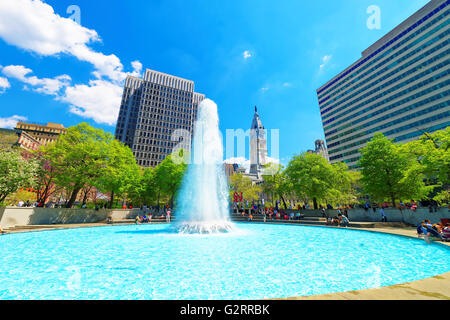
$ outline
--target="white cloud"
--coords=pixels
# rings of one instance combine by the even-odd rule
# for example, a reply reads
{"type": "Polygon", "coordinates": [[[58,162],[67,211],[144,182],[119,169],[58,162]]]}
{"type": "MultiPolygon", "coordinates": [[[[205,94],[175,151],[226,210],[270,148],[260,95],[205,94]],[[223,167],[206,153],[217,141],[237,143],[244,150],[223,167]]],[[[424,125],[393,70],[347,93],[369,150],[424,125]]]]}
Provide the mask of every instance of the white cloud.
{"type": "Polygon", "coordinates": [[[119,81],[124,79],[126,75],[123,71],[123,66],[118,57],[112,54],[108,55],[95,51],[87,46],[92,42],[98,42],[100,39],[96,31],[86,28],[67,18],[64,18],[56,14],[51,6],[39,0],[2,0],[0,3],[0,37],[10,44],[28,51],[31,51],[43,56],[52,56],[62,54],[66,54],[74,56],[79,60],[91,63],[97,69],[93,74],[98,78],[105,76],[113,80],[119,81]]]}
{"type": "Polygon", "coordinates": [[[10,88],[10,84],[7,78],[1,77],[0,78],[0,94],[4,93],[6,90],[6,89],[10,88]]]}
{"type": "Polygon", "coordinates": [[[30,76],[28,75],[34,71],[30,69],[20,65],[11,65],[3,68],[2,70],[3,74],[10,78],[14,78],[23,82],[33,87],[34,91],[50,95],[58,95],[59,91],[63,88],[69,85],[71,77],[67,75],[61,75],[54,78],[44,78],[40,79],[35,76],[30,76]]]}
{"type": "Polygon", "coordinates": [[[244,59],[248,59],[248,58],[252,57],[252,54],[247,50],[243,52],[243,55],[244,59]]]}
{"type": "Polygon", "coordinates": [[[0,128],[14,128],[19,121],[26,121],[27,119],[28,118],[21,116],[15,115],[10,117],[4,118],[0,118],[0,128]]]}
{"type": "Polygon", "coordinates": [[[245,169],[246,173],[248,173],[250,169],[250,160],[248,160],[244,157],[235,157],[231,158],[224,160],[224,163],[229,164],[237,164],[240,166],[238,167],[242,167],[245,169]]]}
{"type": "Polygon", "coordinates": [[[114,125],[116,122],[120,105],[123,88],[105,80],[91,80],[88,85],[83,84],[65,88],[65,94],[59,99],[70,104],[70,112],[86,118],[92,118],[98,123],[104,123],[110,125],[114,125]]]}
{"type": "Polygon", "coordinates": [[[71,53],[72,49],[83,45],[90,42],[99,40],[98,34],[94,31],[83,27],[68,18],[63,18],[56,14],[51,6],[39,0],[34,1],[28,0],[2,0],[0,3],[0,36],[8,43],[24,49],[32,51],[44,56],[53,55],[60,53],[71,53]]]}
{"type": "MultiPolygon", "coordinates": [[[[229,158],[223,161],[224,163],[229,164],[237,164],[241,167],[244,168],[246,173],[249,173],[250,171],[250,160],[249,160],[244,157],[232,157],[234,158],[229,158]]],[[[269,163],[279,164],[279,160],[270,157],[266,157],[266,162],[269,163]]]]}
{"type": "Polygon", "coordinates": [[[268,91],[269,89],[269,87],[264,87],[260,89],[262,92],[268,91]]]}
{"type": "Polygon", "coordinates": [[[322,69],[328,64],[332,57],[332,55],[325,55],[322,59],[322,64],[320,65],[320,69],[322,69]]]}
{"type": "Polygon", "coordinates": [[[292,84],[288,82],[284,82],[286,83],[283,83],[283,87],[291,87],[292,85],[292,84]]]}
{"type": "MultiPolygon", "coordinates": [[[[67,18],[62,17],[55,13],[53,8],[40,0],[0,0],[0,37],[9,44],[43,56],[53,56],[68,55],[76,57],[78,60],[92,64],[95,69],[92,73],[96,80],[92,80],[87,84],[81,84],[70,86],[71,77],[67,75],[59,76],[51,79],[47,78],[40,79],[29,74],[33,71],[22,66],[12,66],[4,72],[7,76],[15,78],[31,86],[34,91],[57,96],[56,99],[71,104],[70,111],[78,115],[94,119],[97,123],[105,123],[113,125],[118,113],[123,86],[123,82],[127,74],[123,70],[123,66],[119,58],[113,54],[107,55],[96,51],[89,47],[90,43],[102,41],[96,31],[84,27],[67,18]],[[59,92],[66,87],[64,94],[59,92]]],[[[132,75],[140,76],[142,71],[142,65],[138,60],[131,63],[133,70],[132,75]]]]}
{"type": "Polygon", "coordinates": [[[131,62],[131,64],[133,69],[133,73],[132,71],[131,75],[136,77],[140,77],[142,76],[142,72],[143,66],[141,62],[139,61],[135,61],[131,62]]]}

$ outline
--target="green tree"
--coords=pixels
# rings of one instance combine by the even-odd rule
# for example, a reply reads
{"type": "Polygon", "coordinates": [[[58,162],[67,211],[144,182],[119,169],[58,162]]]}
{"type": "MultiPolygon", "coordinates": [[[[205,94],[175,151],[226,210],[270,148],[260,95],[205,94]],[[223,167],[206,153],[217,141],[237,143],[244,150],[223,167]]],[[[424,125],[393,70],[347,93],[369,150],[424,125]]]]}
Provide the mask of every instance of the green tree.
{"type": "Polygon", "coordinates": [[[243,199],[250,202],[254,201],[259,200],[260,194],[262,191],[262,187],[253,183],[251,179],[246,177],[241,173],[235,173],[230,178],[230,198],[232,202],[234,199],[234,193],[236,192],[240,194],[242,191],[243,195],[243,199]]]}
{"type": "Polygon", "coordinates": [[[33,152],[33,157],[38,164],[35,187],[36,191],[36,202],[44,204],[51,195],[58,191],[58,187],[54,184],[55,171],[43,154],[40,150],[36,150],[38,151],[33,152]]]}
{"type": "Polygon", "coordinates": [[[140,179],[140,171],[139,167],[136,163],[134,156],[130,148],[117,140],[113,139],[106,144],[108,148],[108,161],[103,171],[104,173],[96,184],[102,192],[108,192],[111,194],[109,207],[112,209],[115,195],[122,196],[130,192],[134,182],[140,179]]]}
{"type": "Polygon", "coordinates": [[[380,201],[390,200],[395,208],[397,200],[412,199],[422,199],[431,189],[425,185],[423,171],[420,164],[413,158],[403,151],[402,146],[395,144],[381,133],[376,133],[373,138],[365,147],[360,150],[362,156],[359,162],[361,169],[361,181],[363,190],[375,200],[380,201]]]}
{"type": "Polygon", "coordinates": [[[409,142],[402,145],[402,151],[408,154],[411,158],[416,159],[421,166],[422,172],[428,180],[428,184],[431,185],[435,184],[443,189],[433,198],[437,201],[442,202],[448,202],[448,198],[450,181],[450,154],[449,150],[450,142],[450,127],[445,128],[447,129],[437,131],[431,134],[425,132],[420,138],[420,139],[409,142]]]}
{"type": "Polygon", "coordinates": [[[93,186],[101,185],[100,180],[104,175],[111,161],[110,146],[114,138],[111,134],[100,129],[95,129],[86,123],[82,123],[75,126],[68,128],[66,134],[60,136],[58,140],[42,148],[42,152],[55,171],[55,183],[58,185],[70,190],[70,197],[66,205],[68,208],[72,207],[81,189],[88,185],[93,186]]]}
{"type": "Polygon", "coordinates": [[[23,188],[33,187],[35,183],[38,167],[38,163],[32,158],[25,159],[22,155],[20,149],[14,148],[0,148],[0,202],[3,202],[7,196],[23,188]]]}
{"type": "MultiPolygon", "coordinates": [[[[170,204],[173,207],[175,196],[181,184],[182,180],[187,168],[187,164],[182,161],[178,161],[174,162],[171,155],[168,155],[154,170],[154,183],[151,189],[157,191],[158,206],[162,195],[163,196],[167,197],[170,204]]],[[[180,158],[183,158],[184,149],[180,149],[179,152],[180,158]]]]}
{"type": "Polygon", "coordinates": [[[332,164],[332,175],[331,173],[332,181],[332,186],[329,197],[332,199],[333,203],[340,204],[349,204],[356,203],[358,199],[359,193],[358,191],[361,174],[357,171],[351,171],[345,163],[341,162],[336,163],[332,164]]]}
{"type": "Polygon", "coordinates": [[[357,179],[357,175],[349,171],[346,165],[342,163],[338,163],[331,165],[326,159],[319,155],[306,152],[293,157],[285,171],[297,196],[301,198],[312,200],[316,210],[318,207],[318,202],[325,203],[336,203],[341,204],[350,203],[355,200],[355,191],[353,187],[357,179]]]}
{"type": "Polygon", "coordinates": [[[263,181],[262,188],[265,194],[272,194],[276,196],[283,201],[283,204],[286,210],[287,206],[285,199],[285,197],[292,194],[293,187],[291,181],[284,171],[283,166],[278,164],[270,163],[264,167],[263,174],[263,181]]]}

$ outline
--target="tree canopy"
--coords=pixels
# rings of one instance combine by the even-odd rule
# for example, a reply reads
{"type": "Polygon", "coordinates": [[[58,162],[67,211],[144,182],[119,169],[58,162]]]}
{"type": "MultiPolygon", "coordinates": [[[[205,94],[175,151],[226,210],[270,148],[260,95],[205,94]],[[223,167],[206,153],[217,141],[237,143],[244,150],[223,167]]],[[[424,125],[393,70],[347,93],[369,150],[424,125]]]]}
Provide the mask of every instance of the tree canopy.
{"type": "Polygon", "coordinates": [[[21,149],[16,148],[0,148],[0,202],[3,202],[8,195],[17,191],[22,188],[26,188],[33,187],[36,181],[36,176],[38,169],[38,163],[33,159],[25,159],[22,155],[21,149]]]}
{"type": "Polygon", "coordinates": [[[243,197],[243,201],[247,201],[252,202],[258,200],[262,191],[262,187],[258,185],[253,184],[251,179],[245,176],[241,173],[236,173],[231,176],[229,185],[230,189],[230,198],[232,202],[234,199],[234,193],[236,192],[240,194],[242,191],[243,197]]]}
{"type": "Polygon", "coordinates": [[[326,159],[319,155],[306,152],[293,157],[285,171],[290,181],[293,190],[300,199],[312,200],[316,209],[318,202],[344,204],[349,203],[356,198],[353,186],[356,182],[357,174],[350,173],[347,166],[342,163],[331,165],[326,159]]]}
{"type": "Polygon", "coordinates": [[[431,189],[425,185],[423,171],[420,165],[415,158],[410,157],[403,149],[401,145],[395,144],[380,133],[376,133],[373,138],[364,148],[360,149],[362,156],[359,162],[361,169],[361,182],[364,191],[375,200],[380,201],[390,200],[394,207],[397,200],[412,199],[423,199],[431,189]]]}

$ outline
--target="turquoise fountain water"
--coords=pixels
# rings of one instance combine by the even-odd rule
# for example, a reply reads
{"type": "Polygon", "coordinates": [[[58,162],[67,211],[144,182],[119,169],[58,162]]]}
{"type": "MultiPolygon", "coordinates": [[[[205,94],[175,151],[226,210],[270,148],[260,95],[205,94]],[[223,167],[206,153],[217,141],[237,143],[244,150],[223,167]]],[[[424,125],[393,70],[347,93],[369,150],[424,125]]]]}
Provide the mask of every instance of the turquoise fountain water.
{"type": "Polygon", "coordinates": [[[318,227],[265,224],[236,224],[238,232],[211,234],[183,234],[167,231],[167,225],[146,224],[142,225],[99,227],[24,233],[0,236],[0,300],[5,299],[261,299],[311,295],[365,289],[403,283],[434,276],[450,271],[450,248],[443,245],[429,244],[422,240],[363,231],[318,227]]]}
{"type": "Polygon", "coordinates": [[[209,99],[205,99],[199,106],[198,118],[195,125],[193,143],[191,157],[191,163],[185,176],[179,194],[176,209],[177,220],[175,227],[180,233],[210,233],[225,232],[233,230],[233,225],[230,219],[227,181],[222,163],[223,161],[223,144],[221,135],[219,129],[219,120],[217,110],[217,105],[209,99]]]}
{"type": "Polygon", "coordinates": [[[201,104],[194,137],[193,160],[184,179],[176,210],[177,220],[174,230],[164,225],[141,225],[100,227],[23,233],[0,236],[0,300],[13,299],[261,299],[311,295],[356,290],[392,285],[430,277],[450,271],[450,248],[444,245],[428,244],[421,240],[372,232],[330,228],[264,224],[239,224],[235,229],[229,218],[226,180],[222,166],[222,143],[218,127],[217,105],[208,99],[201,104]]]}

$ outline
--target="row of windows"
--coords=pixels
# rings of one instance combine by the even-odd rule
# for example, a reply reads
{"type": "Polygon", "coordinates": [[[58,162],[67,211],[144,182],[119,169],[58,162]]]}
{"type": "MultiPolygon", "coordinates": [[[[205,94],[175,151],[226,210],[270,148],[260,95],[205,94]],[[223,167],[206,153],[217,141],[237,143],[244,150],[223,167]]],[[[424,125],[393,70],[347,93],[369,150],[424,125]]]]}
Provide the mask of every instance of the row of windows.
{"type": "MultiPolygon", "coordinates": [[[[317,91],[320,100],[325,94],[327,94],[353,77],[366,68],[368,65],[365,66],[351,75],[346,79],[337,84],[335,87],[329,89],[326,93],[321,94],[328,88],[369,60],[380,52],[389,47],[390,45],[398,40],[437,13],[447,6],[450,2],[449,0],[447,2],[434,10],[417,22],[401,33],[384,45],[358,63],[330,82],[325,86],[317,91]]],[[[432,25],[441,20],[450,13],[447,11],[426,25],[419,29],[397,44],[372,61],[377,61],[396,49],[428,28],[432,25]]]]}
{"type": "MultiPolygon", "coordinates": [[[[164,154],[147,153],[143,152],[134,152],[135,158],[138,159],[148,158],[149,159],[156,159],[163,160],[168,153],[170,153],[170,151],[168,152],[164,152],[164,154]]],[[[162,150],[167,151],[169,150],[167,149],[161,149],[161,151],[162,153],[162,150]]],[[[156,152],[158,152],[157,150],[156,152]]]]}
{"type": "MultiPolygon", "coordinates": [[[[355,146],[359,144],[357,143],[355,144],[353,144],[338,148],[333,150],[329,150],[329,154],[338,153],[336,152],[342,151],[355,146]]],[[[389,118],[394,117],[394,115],[388,115],[384,117],[379,121],[381,121],[385,120],[389,118]]],[[[416,108],[418,106],[410,106],[404,109],[403,110],[407,109],[411,110],[416,108]]],[[[397,114],[404,113],[402,112],[397,112],[397,114]]]]}
{"type": "MultiPolygon", "coordinates": [[[[412,86],[406,86],[406,89],[390,96],[390,97],[378,102],[374,104],[369,108],[364,109],[367,110],[371,110],[377,107],[388,103],[409,93],[415,91],[441,79],[445,77],[450,73],[450,69],[440,73],[423,81],[412,86]]],[[[333,121],[340,118],[345,115],[373,102],[389,94],[398,90],[399,88],[396,86],[379,94],[379,95],[373,97],[349,109],[345,114],[341,114],[337,119],[333,118],[333,121]]],[[[363,114],[363,112],[359,112],[355,113],[352,116],[363,114]]],[[[324,124],[329,123],[331,120],[324,122],[324,124]]],[[[405,85],[400,86],[405,88],[405,85]]]]}
{"type": "Polygon", "coordinates": [[[157,161],[141,160],[137,160],[137,164],[140,166],[147,167],[151,167],[149,166],[153,167],[158,165],[161,161],[157,161]]]}
{"type": "MultiPolygon", "coordinates": [[[[137,151],[147,151],[145,152],[137,152],[137,158],[141,158],[145,157],[149,158],[151,154],[150,152],[157,152],[166,154],[171,152],[171,149],[174,147],[166,148],[162,147],[143,145],[136,145],[134,149],[132,150],[137,151]]],[[[152,158],[155,159],[155,158],[153,154],[152,158]]]]}
{"type": "MultiPolygon", "coordinates": [[[[450,42],[448,39],[442,43],[426,52],[416,57],[412,60],[402,65],[398,68],[369,84],[337,104],[339,105],[344,102],[349,100],[377,84],[392,77],[394,75],[407,68],[423,58],[428,57],[432,54],[447,46],[450,42]]],[[[423,62],[406,72],[378,87],[366,94],[368,96],[388,86],[425,67],[434,63],[442,58],[447,56],[450,52],[448,48],[447,50],[423,62]]],[[[351,104],[348,104],[323,116],[324,113],[333,109],[336,105],[322,111],[323,120],[343,110],[351,104]]],[[[427,70],[423,75],[430,73],[448,64],[448,59],[444,64],[442,63],[427,70]]],[[[372,79],[388,70],[393,66],[391,65],[371,76],[372,79]]],[[[350,92],[359,87],[354,87],[347,92],[350,92]]],[[[418,75],[414,78],[420,78],[418,75]]]]}
{"type": "MultiPolygon", "coordinates": [[[[192,92],[187,91],[178,89],[175,88],[162,85],[154,84],[150,82],[146,81],[144,81],[140,89],[135,89],[136,90],[141,90],[150,91],[150,89],[154,89],[159,91],[160,92],[166,92],[181,96],[188,96],[192,95],[192,92]]],[[[124,91],[124,92],[128,93],[132,91],[133,89],[129,87],[125,86],[124,91]]]]}
{"type": "MultiPolygon", "coordinates": [[[[400,132],[408,130],[412,128],[416,128],[419,126],[433,122],[441,119],[445,119],[446,117],[450,117],[450,111],[447,111],[440,114],[424,119],[415,122],[404,126],[393,129],[382,133],[386,136],[392,135],[400,132]]],[[[329,152],[330,155],[347,149],[352,148],[365,143],[369,140],[363,139],[343,147],[330,151],[329,152]]],[[[336,160],[336,159],[351,155],[359,152],[359,150],[354,150],[346,153],[342,153],[342,154],[331,157],[330,156],[330,160],[336,160]]]]}
{"type": "MultiPolygon", "coordinates": [[[[387,123],[376,127],[366,131],[364,131],[352,136],[338,141],[334,143],[328,144],[328,148],[332,148],[336,146],[356,139],[382,130],[395,125],[424,115],[450,106],[450,101],[445,101],[447,102],[440,103],[436,105],[423,110],[421,110],[403,117],[387,123]]],[[[352,132],[355,132],[364,129],[364,125],[353,129],[352,132]]],[[[334,136],[333,139],[334,141],[334,136]]]]}
{"type": "MultiPolygon", "coordinates": [[[[341,91],[342,91],[368,76],[372,79],[398,65],[401,61],[405,61],[411,57],[415,56],[417,54],[441,39],[446,39],[450,31],[447,30],[421,45],[393,62],[386,67],[373,74],[376,71],[384,65],[397,57],[403,54],[408,50],[424,40],[434,33],[440,30],[445,26],[450,25],[450,20],[442,24],[407,46],[386,59],[376,66],[375,66],[360,76],[351,81],[335,92],[330,96],[333,96],[341,91]]],[[[446,47],[446,44],[441,44],[426,53],[414,58],[414,62],[412,61],[408,62],[407,66],[409,66],[425,57],[427,57],[441,48],[446,47]]],[[[336,105],[333,106],[321,111],[321,114],[333,109],[336,105]]],[[[342,96],[347,94],[355,89],[354,87],[340,95],[342,96]]],[[[333,102],[331,101],[321,106],[321,109],[333,102]]],[[[405,69],[404,65],[400,70],[405,69]]],[[[372,65],[373,63],[368,64],[372,65]]]]}
{"type": "MultiPolygon", "coordinates": [[[[390,98],[384,100],[374,105],[373,104],[373,108],[389,102],[408,93],[416,90],[436,81],[450,74],[450,70],[447,70],[443,72],[422,82],[408,88],[394,95],[390,98]]],[[[355,131],[355,129],[343,133],[342,132],[335,136],[329,139],[329,141],[331,141],[338,138],[355,131]]],[[[359,105],[359,106],[363,106],[367,103],[369,103],[376,99],[380,98],[384,95],[390,93],[391,89],[389,91],[371,99],[365,103],[359,105]]],[[[358,113],[354,115],[361,114],[362,113],[358,113]]],[[[366,108],[367,111],[370,108],[366,108]]]]}
{"type": "Polygon", "coordinates": [[[145,83],[155,83],[155,86],[160,83],[163,87],[164,86],[175,88],[180,88],[184,90],[193,90],[194,88],[194,84],[190,81],[183,79],[177,78],[169,75],[157,73],[150,71],[149,71],[145,73],[144,78],[145,83]]]}
{"type": "MultiPolygon", "coordinates": [[[[173,147],[174,144],[175,143],[167,140],[171,140],[169,136],[162,135],[158,135],[154,137],[156,139],[137,138],[136,141],[137,143],[149,145],[162,146],[169,147],[173,147]],[[154,140],[157,139],[159,140],[154,140]]],[[[137,145],[136,144],[135,149],[140,150],[139,147],[139,145],[137,145]]]]}
{"type": "Polygon", "coordinates": [[[187,96],[170,93],[156,90],[144,90],[143,93],[142,97],[146,98],[147,99],[157,98],[158,97],[167,98],[179,101],[192,101],[193,96],[192,92],[191,94],[187,96]]]}
{"type": "MultiPolygon", "coordinates": [[[[432,34],[438,31],[449,24],[450,24],[449,20],[426,34],[401,50],[389,57],[360,76],[351,81],[335,92],[330,96],[332,96],[352,86],[357,82],[368,76],[372,79],[398,65],[400,61],[405,61],[411,57],[415,56],[417,54],[441,39],[446,39],[450,31],[448,30],[440,34],[416,48],[405,55],[394,61],[386,67],[380,70],[381,67],[395,58],[405,53],[409,49],[413,47],[427,38],[432,34]],[[374,72],[378,70],[375,74],[374,72]]],[[[446,46],[441,44],[438,48],[434,48],[426,53],[414,58],[415,63],[425,57],[427,57],[441,48],[446,46]]],[[[335,105],[325,110],[321,110],[321,115],[337,106],[335,105]]],[[[343,96],[355,89],[354,87],[340,95],[343,96]]],[[[330,101],[321,106],[322,109],[334,101],[330,101]]],[[[411,66],[414,62],[410,61],[407,66],[411,66]]],[[[404,67],[399,70],[405,69],[404,67]]],[[[372,65],[373,63],[368,64],[372,65]]]]}
{"type": "Polygon", "coordinates": [[[42,132],[48,134],[58,135],[62,133],[65,133],[65,130],[57,129],[52,129],[43,127],[39,127],[31,125],[20,125],[16,128],[18,129],[22,129],[28,132],[32,132],[35,134],[34,132],[42,132]]]}
{"type": "Polygon", "coordinates": [[[166,111],[158,113],[154,112],[145,112],[139,111],[138,115],[141,120],[141,123],[144,118],[149,119],[154,119],[158,120],[165,119],[171,119],[166,121],[168,121],[178,119],[191,119],[191,114],[183,113],[177,113],[173,111],[164,110],[166,111]],[[163,115],[168,115],[166,116],[163,115]]]}
{"type": "MultiPolygon", "coordinates": [[[[425,131],[423,130],[419,130],[421,131],[415,131],[393,139],[393,142],[399,142],[410,139],[422,136],[423,135],[425,131]]],[[[445,122],[447,123],[440,124],[426,129],[426,132],[431,133],[435,131],[444,129],[449,126],[450,126],[450,122],[445,122]]],[[[352,163],[358,161],[360,158],[360,156],[349,159],[341,161],[347,163],[352,163]]],[[[353,170],[358,168],[361,167],[357,164],[349,166],[349,169],[353,170]]]]}
{"type": "Polygon", "coordinates": [[[149,104],[141,106],[140,110],[141,113],[148,112],[159,114],[164,114],[168,115],[172,114],[173,115],[177,115],[174,113],[181,114],[190,114],[192,110],[192,106],[188,106],[191,108],[184,108],[178,107],[171,105],[167,105],[161,104],[157,106],[152,106],[151,108],[149,104]]]}
{"type": "MultiPolygon", "coordinates": [[[[325,135],[328,136],[335,132],[338,132],[344,129],[352,126],[363,121],[369,119],[373,119],[377,115],[384,113],[404,104],[417,99],[427,94],[445,87],[450,84],[450,80],[447,80],[440,83],[430,87],[420,92],[416,93],[376,111],[372,113],[366,115],[354,121],[350,122],[346,123],[346,122],[353,119],[358,116],[365,114],[370,111],[389,102],[389,101],[393,99],[386,99],[375,104],[347,117],[332,124],[324,129],[327,130],[338,125],[342,123],[346,124],[336,129],[331,132],[326,132],[325,135]]],[[[414,108],[420,105],[434,101],[438,99],[443,98],[449,94],[449,92],[444,90],[444,91],[434,96],[417,103],[413,104],[414,108]]],[[[402,110],[408,110],[408,108],[402,110]]],[[[378,121],[382,119],[377,119],[378,121]]]]}

